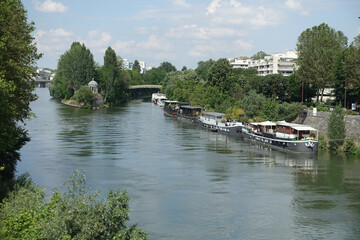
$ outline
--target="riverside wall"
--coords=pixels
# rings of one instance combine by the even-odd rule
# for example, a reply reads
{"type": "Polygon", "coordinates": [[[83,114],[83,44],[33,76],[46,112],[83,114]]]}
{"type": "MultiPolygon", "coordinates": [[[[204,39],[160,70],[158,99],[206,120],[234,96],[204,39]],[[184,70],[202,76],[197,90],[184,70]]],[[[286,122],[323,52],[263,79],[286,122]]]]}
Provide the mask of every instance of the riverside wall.
{"type": "MultiPolygon", "coordinates": [[[[303,124],[311,126],[314,128],[318,129],[320,134],[325,135],[327,135],[327,130],[328,120],[331,113],[332,112],[317,112],[315,116],[312,111],[307,111],[307,116],[303,124]]],[[[360,115],[345,115],[345,117],[346,137],[349,138],[354,139],[357,145],[360,145],[360,115]]]]}

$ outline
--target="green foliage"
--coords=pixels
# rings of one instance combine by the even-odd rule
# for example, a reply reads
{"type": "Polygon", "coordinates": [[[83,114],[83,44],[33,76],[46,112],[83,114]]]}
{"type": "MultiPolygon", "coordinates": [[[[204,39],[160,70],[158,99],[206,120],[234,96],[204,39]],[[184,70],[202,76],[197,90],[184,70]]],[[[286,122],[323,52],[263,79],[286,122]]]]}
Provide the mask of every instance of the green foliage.
{"type": "Polygon", "coordinates": [[[207,82],[210,86],[217,87],[219,88],[221,92],[227,91],[231,88],[232,84],[229,80],[231,80],[228,78],[230,71],[231,73],[231,66],[228,60],[224,58],[221,58],[215,62],[211,67],[208,72],[207,77],[207,82]]]}
{"type": "Polygon", "coordinates": [[[86,104],[88,103],[92,104],[92,103],[95,99],[96,96],[91,90],[88,86],[82,86],[81,88],[74,93],[73,99],[80,103],[86,104]]]}
{"type": "Polygon", "coordinates": [[[144,82],[146,84],[153,84],[157,85],[162,84],[162,83],[166,76],[166,72],[162,69],[156,68],[154,68],[146,72],[143,76],[144,82]]]}
{"type": "Polygon", "coordinates": [[[51,97],[52,96],[59,99],[67,99],[73,96],[74,92],[82,86],[86,85],[94,78],[95,74],[95,64],[90,50],[86,48],[84,44],[80,44],[79,42],[74,42],[69,50],[62,55],[61,56],[58,62],[58,66],[56,75],[52,82],[51,87],[49,88],[51,97]]]}
{"type": "Polygon", "coordinates": [[[325,87],[328,87],[332,83],[335,66],[335,61],[338,56],[345,47],[347,43],[347,39],[341,31],[336,31],[323,22],[320,26],[315,26],[302,32],[298,39],[297,47],[299,68],[298,73],[300,81],[312,84],[317,90],[317,103],[323,92],[325,87]]]}
{"type": "Polygon", "coordinates": [[[253,90],[251,90],[247,96],[242,100],[241,104],[247,116],[251,118],[251,117],[255,116],[255,115],[261,107],[263,103],[266,99],[262,94],[258,94],[253,90]]]}
{"type": "Polygon", "coordinates": [[[275,99],[267,98],[263,103],[261,108],[262,114],[262,115],[266,120],[275,121],[280,119],[277,119],[278,115],[278,111],[279,105],[277,101],[275,99]]]}
{"type": "Polygon", "coordinates": [[[265,56],[269,56],[269,54],[267,54],[263,51],[260,51],[258,52],[251,57],[254,61],[255,60],[264,59],[265,56]]]}
{"type": "MultiPolygon", "coordinates": [[[[106,51],[104,57],[104,66],[100,70],[101,81],[105,83],[104,96],[104,102],[110,105],[117,105],[122,103],[126,101],[128,97],[127,92],[126,94],[126,89],[129,84],[131,80],[131,77],[127,70],[121,70],[121,62],[116,55],[115,51],[109,47],[106,51]]],[[[129,71],[135,73],[139,75],[139,73],[134,71],[129,71]]]]}
{"type": "Polygon", "coordinates": [[[347,153],[348,154],[356,154],[357,150],[353,139],[346,139],[344,142],[344,143],[342,147],[343,148],[343,152],[347,153]]]}
{"type": "Polygon", "coordinates": [[[0,212],[0,239],[115,239],[147,239],[147,234],[136,226],[127,227],[126,222],[129,218],[129,210],[128,203],[130,199],[126,192],[116,191],[110,191],[105,199],[99,199],[100,192],[89,193],[89,189],[85,188],[85,177],[81,172],[75,171],[71,178],[59,189],[55,190],[49,201],[45,201],[44,189],[36,186],[29,178],[23,186],[17,186],[16,188],[3,203],[0,212]]]}
{"type": "Polygon", "coordinates": [[[135,60],[133,66],[132,65],[132,70],[138,73],[142,72],[141,71],[141,67],[140,64],[138,60],[135,60]]]}
{"type": "Polygon", "coordinates": [[[214,60],[210,59],[207,61],[200,61],[196,64],[198,65],[196,69],[195,70],[197,74],[201,79],[205,81],[207,78],[207,77],[209,70],[215,62],[214,60]]]}
{"type": "Polygon", "coordinates": [[[341,107],[340,105],[337,105],[331,114],[328,123],[328,131],[329,143],[330,147],[332,150],[336,150],[343,145],[345,137],[346,137],[345,126],[344,115],[344,111],[341,107]]]}
{"type": "Polygon", "coordinates": [[[300,111],[304,109],[304,106],[301,105],[301,103],[286,103],[286,102],[282,104],[279,104],[278,109],[278,115],[277,119],[280,120],[284,120],[288,122],[294,121],[298,115],[300,111]]]}
{"type": "Polygon", "coordinates": [[[166,62],[162,62],[159,67],[159,69],[163,70],[168,73],[171,72],[177,71],[175,66],[174,66],[169,62],[168,62],[164,61],[166,62]]]}
{"type": "Polygon", "coordinates": [[[0,173],[0,182],[12,179],[14,175],[16,165],[20,158],[19,151],[24,144],[29,140],[27,133],[23,127],[21,122],[32,115],[29,107],[29,103],[35,100],[37,95],[33,94],[33,85],[30,84],[34,75],[34,68],[35,62],[42,56],[37,54],[37,50],[32,33],[35,30],[34,23],[28,23],[26,11],[23,6],[20,0],[4,0],[0,2],[0,94],[1,98],[0,105],[0,165],[3,169],[0,173]]]}
{"type": "Polygon", "coordinates": [[[325,136],[321,134],[320,133],[318,137],[319,143],[319,148],[326,149],[328,148],[328,141],[325,140],[325,136]]]}

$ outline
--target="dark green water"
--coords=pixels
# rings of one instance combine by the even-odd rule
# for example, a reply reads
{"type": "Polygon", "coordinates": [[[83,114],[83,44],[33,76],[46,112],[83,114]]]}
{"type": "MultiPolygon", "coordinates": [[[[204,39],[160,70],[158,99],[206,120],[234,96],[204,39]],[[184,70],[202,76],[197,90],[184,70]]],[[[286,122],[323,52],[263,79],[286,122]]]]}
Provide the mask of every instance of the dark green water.
{"type": "Polygon", "coordinates": [[[238,138],[230,137],[207,131],[186,123],[176,121],[164,115],[159,107],[140,100],[130,102],[125,106],[113,109],[103,109],[95,111],[72,108],[61,104],[49,97],[48,89],[36,89],[39,99],[30,106],[38,117],[28,122],[26,126],[32,139],[21,151],[22,161],[18,166],[18,173],[30,172],[35,182],[46,187],[50,194],[52,188],[59,186],[70,176],[74,169],[86,170],[87,182],[92,189],[100,189],[105,195],[109,189],[126,189],[132,198],[130,221],[149,233],[149,239],[360,239],[360,160],[322,152],[318,156],[286,153],[264,147],[238,138]]]}

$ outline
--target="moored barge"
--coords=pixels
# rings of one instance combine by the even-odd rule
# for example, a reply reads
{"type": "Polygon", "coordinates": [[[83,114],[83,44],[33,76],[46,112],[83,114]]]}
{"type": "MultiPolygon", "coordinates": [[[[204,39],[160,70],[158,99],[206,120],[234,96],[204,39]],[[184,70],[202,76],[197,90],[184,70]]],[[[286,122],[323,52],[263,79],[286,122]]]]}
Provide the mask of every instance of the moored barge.
{"type": "Polygon", "coordinates": [[[312,127],[300,124],[296,124],[288,123],[284,121],[279,121],[275,123],[268,121],[264,122],[252,123],[248,126],[242,128],[242,137],[279,149],[299,153],[316,153],[318,150],[318,131],[312,127]]]}
{"type": "Polygon", "coordinates": [[[200,126],[211,130],[225,134],[232,135],[240,135],[242,130],[242,124],[238,122],[225,122],[224,119],[225,114],[216,112],[205,112],[200,116],[199,123],[200,126]]]}

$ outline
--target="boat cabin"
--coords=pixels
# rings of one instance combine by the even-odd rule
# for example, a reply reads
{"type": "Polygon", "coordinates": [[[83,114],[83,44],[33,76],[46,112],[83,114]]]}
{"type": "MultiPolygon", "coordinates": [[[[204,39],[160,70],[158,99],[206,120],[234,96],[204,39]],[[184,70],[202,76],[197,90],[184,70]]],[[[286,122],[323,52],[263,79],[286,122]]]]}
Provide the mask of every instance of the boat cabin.
{"type": "Polygon", "coordinates": [[[201,119],[209,123],[209,124],[213,124],[218,125],[218,123],[220,123],[225,115],[226,114],[215,112],[206,112],[202,114],[201,119]]]}
{"type": "Polygon", "coordinates": [[[195,117],[199,117],[202,109],[201,107],[192,106],[188,105],[182,105],[181,107],[180,105],[180,109],[179,111],[180,115],[195,117]]]}
{"type": "Polygon", "coordinates": [[[306,125],[298,124],[287,123],[286,121],[278,121],[276,124],[276,136],[277,138],[293,140],[300,140],[308,138],[311,138],[318,139],[318,130],[306,125]]]}
{"type": "Polygon", "coordinates": [[[263,135],[267,137],[275,137],[276,125],[274,122],[268,121],[264,121],[266,122],[255,122],[250,124],[252,129],[255,134],[263,135]]]}

